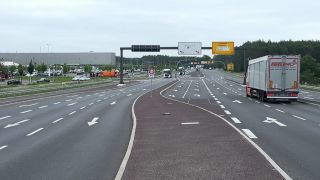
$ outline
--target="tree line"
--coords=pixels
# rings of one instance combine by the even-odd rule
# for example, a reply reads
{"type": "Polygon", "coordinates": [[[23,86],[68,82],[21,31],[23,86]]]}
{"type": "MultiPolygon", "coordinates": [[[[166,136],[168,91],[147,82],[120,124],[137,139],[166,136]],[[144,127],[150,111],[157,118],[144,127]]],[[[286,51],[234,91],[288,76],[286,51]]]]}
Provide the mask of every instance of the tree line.
{"type": "Polygon", "coordinates": [[[259,41],[247,42],[240,46],[235,48],[235,54],[232,56],[226,56],[218,55],[213,58],[214,61],[222,61],[226,63],[234,63],[235,71],[243,72],[246,67],[248,63],[248,59],[252,59],[260,57],[267,55],[301,55],[301,68],[300,72],[301,74],[300,78],[302,83],[313,84],[320,84],[320,41],[283,41],[277,42],[258,40],[259,41]],[[243,64],[245,61],[245,65],[243,64]]]}

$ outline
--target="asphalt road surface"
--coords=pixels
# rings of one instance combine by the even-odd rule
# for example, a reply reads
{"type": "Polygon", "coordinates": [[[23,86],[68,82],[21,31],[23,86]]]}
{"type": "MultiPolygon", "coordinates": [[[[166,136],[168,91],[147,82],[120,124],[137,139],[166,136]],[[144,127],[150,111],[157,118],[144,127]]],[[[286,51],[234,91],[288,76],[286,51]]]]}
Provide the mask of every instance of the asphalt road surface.
{"type": "MultiPolygon", "coordinates": [[[[120,166],[121,162],[126,151],[132,129],[131,106],[134,100],[140,95],[146,92],[150,91],[150,80],[135,85],[131,85],[120,87],[102,87],[77,91],[72,93],[64,94],[43,95],[27,96],[30,98],[12,98],[0,105],[0,180],[41,180],[45,179],[60,180],[66,179],[71,180],[87,180],[91,179],[100,180],[114,179],[120,166]]],[[[172,81],[172,79],[155,79],[153,82],[153,88],[157,88],[166,84],[172,81]]]]}
{"type": "Polygon", "coordinates": [[[227,75],[230,79],[231,75],[215,70],[201,70],[201,74],[194,73],[180,78],[180,82],[166,92],[166,96],[184,101],[185,102],[201,106],[209,110],[214,106],[219,106],[224,112],[220,115],[226,118],[256,143],[293,179],[320,179],[320,158],[319,154],[320,150],[320,109],[319,105],[299,102],[288,103],[282,102],[273,103],[261,102],[253,98],[249,98],[245,96],[245,86],[226,79],[227,75]]]}

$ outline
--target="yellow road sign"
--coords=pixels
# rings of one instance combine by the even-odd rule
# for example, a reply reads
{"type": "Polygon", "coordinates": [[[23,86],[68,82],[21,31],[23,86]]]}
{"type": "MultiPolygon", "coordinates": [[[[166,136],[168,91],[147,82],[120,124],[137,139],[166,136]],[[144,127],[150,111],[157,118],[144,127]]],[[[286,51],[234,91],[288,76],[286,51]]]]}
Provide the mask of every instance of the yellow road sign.
{"type": "Polygon", "coordinates": [[[233,63],[229,63],[228,65],[227,63],[227,71],[234,71],[234,64],[233,63]]]}
{"type": "Polygon", "coordinates": [[[212,54],[221,55],[233,55],[234,53],[234,42],[212,42],[212,54]]]}

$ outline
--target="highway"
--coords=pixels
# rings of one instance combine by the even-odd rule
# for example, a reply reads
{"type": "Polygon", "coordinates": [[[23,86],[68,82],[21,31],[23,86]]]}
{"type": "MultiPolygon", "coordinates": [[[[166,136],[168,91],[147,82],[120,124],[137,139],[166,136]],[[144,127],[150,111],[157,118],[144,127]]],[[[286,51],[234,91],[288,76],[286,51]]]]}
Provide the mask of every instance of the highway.
{"type": "MultiPolygon", "coordinates": [[[[245,87],[237,82],[241,79],[229,73],[213,70],[201,70],[201,73],[195,72],[190,75],[180,76],[180,82],[168,90],[165,95],[168,97],[183,101],[187,103],[193,104],[215,112],[220,111],[220,116],[225,118],[243,132],[257,144],[293,179],[320,179],[320,157],[319,155],[320,143],[319,139],[320,135],[320,106],[315,103],[293,102],[294,103],[278,102],[261,102],[256,99],[245,97],[245,87]]],[[[316,92],[302,91],[310,93],[302,93],[300,98],[310,97],[311,93],[316,100],[316,92]]]]}
{"type": "MultiPolygon", "coordinates": [[[[67,91],[66,95],[63,91],[56,93],[28,96],[21,99],[17,98],[12,98],[7,101],[2,99],[0,106],[0,180],[34,180],[53,179],[51,180],[64,179],[84,180],[93,179],[113,179],[116,175],[128,146],[132,127],[131,110],[132,103],[137,97],[146,92],[150,91],[150,80],[120,87],[114,86],[103,86],[81,90],[67,91]]],[[[173,80],[160,78],[153,81],[153,88],[157,88],[166,84],[173,80]]]]}

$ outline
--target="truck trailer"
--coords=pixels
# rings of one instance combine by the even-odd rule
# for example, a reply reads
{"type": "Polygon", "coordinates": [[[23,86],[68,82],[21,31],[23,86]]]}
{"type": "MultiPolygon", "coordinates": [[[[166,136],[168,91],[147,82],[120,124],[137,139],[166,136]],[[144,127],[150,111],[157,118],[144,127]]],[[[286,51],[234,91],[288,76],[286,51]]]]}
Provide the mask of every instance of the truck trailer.
{"type": "Polygon", "coordinates": [[[277,100],[297,101],[300,85],[299,86],[300,78],[300,55],[268,55],[259,58],[250,60],[248,66],[246,77],[246,95],[249,97],[257,97],[260,101],[277,100]]]}

